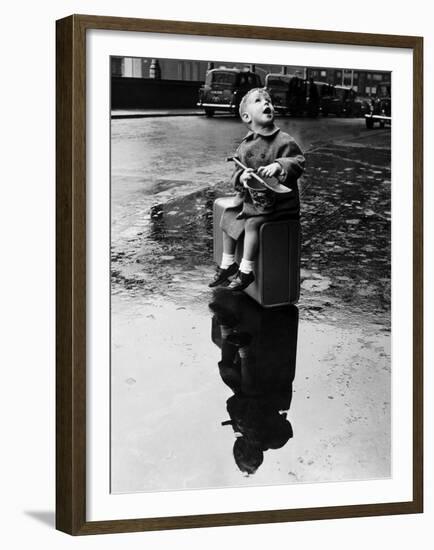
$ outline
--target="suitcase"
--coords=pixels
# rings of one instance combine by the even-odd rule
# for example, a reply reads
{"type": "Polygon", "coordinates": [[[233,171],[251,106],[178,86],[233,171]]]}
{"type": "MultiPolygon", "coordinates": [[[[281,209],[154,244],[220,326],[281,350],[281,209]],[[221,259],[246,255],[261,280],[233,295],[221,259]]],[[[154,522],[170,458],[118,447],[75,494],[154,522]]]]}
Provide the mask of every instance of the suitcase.
{"type": "MultiPolygon", "coordinates": [[[[243,291],[263,307],[274,307],[294,304],[298,301],[300,293],[300,260],[301,234],[300,221],[295,219],[265,222],[260,228],[259,237],[259,251],[255,263],[254,273],[256,278],[254,282],[243,291]]],[[[214,235],[214,260],[218,265],[221,261],[223,248],[222,233],[220,226],[221,217],[226,209],[232,206],[232,197],[221,197],[214,202],[214,215],[213,219],[214,235]]],[[[243,235],[237,243],[235,256],[238,263],[242,260],[243,240],[243,235]]]]}

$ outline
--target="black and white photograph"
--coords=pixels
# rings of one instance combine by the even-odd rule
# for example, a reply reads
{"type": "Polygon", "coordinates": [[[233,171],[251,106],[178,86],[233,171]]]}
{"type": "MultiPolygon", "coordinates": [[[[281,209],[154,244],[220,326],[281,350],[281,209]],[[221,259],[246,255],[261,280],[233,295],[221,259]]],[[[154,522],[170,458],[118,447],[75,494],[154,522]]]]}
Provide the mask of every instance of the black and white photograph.
{"type": "Polygon", "coordinates": [[[20,0],[5,4],[2,133],[2,337],[2,546],[7,550],[117,550],[127,545],[129,550],[262,550],[281,546],[317,550],[430,550],[434,521],[434,483],[429,465],[434,462],[434,337],[434,215],[434,123],[434,31],[431,4],[421,0],[395,6],[374,0],[355,5],[337,0],[292,4],[281,0],[265,5],[221,0],[217,5],[194,1],[82,0],[37,3],[20,0]]]}
{"type": "Polygon", "coordinates": [[[110,488],[115,494],[390,479],[391,466],[391,72],[367,69],[328,66],[270,65],[223,60],[172,59],[114,56],[110,58],[111,84],[110,257],[110,488]]]}

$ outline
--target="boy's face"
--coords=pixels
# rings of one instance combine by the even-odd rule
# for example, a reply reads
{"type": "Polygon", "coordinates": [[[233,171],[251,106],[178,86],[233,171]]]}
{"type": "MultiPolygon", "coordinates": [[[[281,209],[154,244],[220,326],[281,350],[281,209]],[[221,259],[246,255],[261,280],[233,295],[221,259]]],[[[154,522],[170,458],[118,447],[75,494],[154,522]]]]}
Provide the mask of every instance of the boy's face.
{"type": "Polygon", "coordinates": [[[252,123],[253,126],[264,127],[272,125],[274,121],[274,108],[271,102],[271,98],[266,92],[254,91],[249,97],[242,116],[243,121],[248,124],[252,123]]]}

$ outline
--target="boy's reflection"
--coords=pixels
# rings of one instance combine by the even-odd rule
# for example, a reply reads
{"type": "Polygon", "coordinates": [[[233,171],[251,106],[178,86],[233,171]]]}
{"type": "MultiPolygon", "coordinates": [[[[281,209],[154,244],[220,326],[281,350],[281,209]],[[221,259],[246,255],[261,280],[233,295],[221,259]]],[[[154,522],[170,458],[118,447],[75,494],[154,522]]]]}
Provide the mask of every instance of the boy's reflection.
{"type": "Polygon", "coordinates": [[[298,321],[298,309],[294,306],[276,309],[264,309],[243,293],[235,293],[222,287],[214,291],[213,301],[208,305],[213,313],[212,328],[212,341],[221,348],[221,360],[218,364],[221,377],[234,393],[227,401],[227,408],[230,418],[221,425],[232,425],[236,438],[233,451],[235,461],[241,471],[252,475],[262,463],[264,450],[282,448],[293,435],[291,424],[287,419],[287,413],[290,407],[292,395],[292,384],[295,373],[298,321]]]}

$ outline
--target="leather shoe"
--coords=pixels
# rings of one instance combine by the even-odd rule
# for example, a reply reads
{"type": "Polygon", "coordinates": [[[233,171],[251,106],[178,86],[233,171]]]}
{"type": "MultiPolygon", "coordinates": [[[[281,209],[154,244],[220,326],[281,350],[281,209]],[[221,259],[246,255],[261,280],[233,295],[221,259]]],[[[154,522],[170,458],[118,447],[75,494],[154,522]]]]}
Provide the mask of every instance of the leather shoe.
{"type": "Polygon", "coordinates": [[[216,273],[212,282],[210,282],[208,286],[212,288],[221,284],[225,282],[238,271],[238,264],[234,262],[228,268],[224,269],[217,267],[216,273]]]}
{"type": "Polygon", "coordinates": [[[255,279],[253,272],[247,274],[240,271],[238,271],[236,278],[232,281],[228,288],[235,291],[243,290],[249,286],[255,279]]]}
{"type": "Polygon", "coordinates": [[[226,339],[228,342],[236,346],[237,347],[243,347],[247,346],[251,343],[252,339],[252,337],[249,333],[243,332],[239,332],[241,333],[234,332],[236,333],[229,334],[226,339]]]}
{"type": "Polygon", "coordinates": [[[237,325],[238,321],[237,317],[230,311],[225,308],[219,304],[215,302],[211,302],[208,306],[213,313],[218,324],[229,328],[233,328],[237,325]]]}

